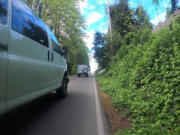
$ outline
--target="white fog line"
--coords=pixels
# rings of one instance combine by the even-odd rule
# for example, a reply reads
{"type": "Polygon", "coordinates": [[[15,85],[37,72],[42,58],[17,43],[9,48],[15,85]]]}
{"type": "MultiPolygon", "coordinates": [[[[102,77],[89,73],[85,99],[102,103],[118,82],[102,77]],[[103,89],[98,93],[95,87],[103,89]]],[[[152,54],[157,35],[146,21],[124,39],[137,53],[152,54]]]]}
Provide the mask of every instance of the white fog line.
{"type": "Polygon", "coordinates": [[[97,131],[98,135],[105,135],[105,128],[103,120],[102,111],[101,112],[100,100],[98,95],[98,91],[96,85],[95,77],[93,75],[94,83],[95,97],[96,110],[96,114],[97,126],[97,131]]]}

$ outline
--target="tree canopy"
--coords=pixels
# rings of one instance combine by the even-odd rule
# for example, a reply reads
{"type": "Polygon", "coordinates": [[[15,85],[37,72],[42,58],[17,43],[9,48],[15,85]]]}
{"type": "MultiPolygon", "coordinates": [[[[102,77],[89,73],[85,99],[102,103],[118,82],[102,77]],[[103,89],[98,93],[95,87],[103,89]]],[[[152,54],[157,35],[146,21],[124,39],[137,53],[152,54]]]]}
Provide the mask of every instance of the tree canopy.
{"type": "Polygon", "coordinates": [[[37,13],[40,2],[42,5],[42,18],[55,34],[57,38],[62,46],[66,45],[69,49],[69,55],[67,56],[68,62],[69,72],[71,73],[75,73],[77,68],[78,63],[79,64],[89,64],[88,50],[82,37],[84,36],[83,30],[85,27],[83,18],[80,13],[80,11],[78,7],[78,4],[79,0],[26,0],[26,1],[32,9],[36,10],[37,13]]]}
{"type": "Polygon", "coordinates": [[[125,45],[129,45],[133,42],[139,42],[143,39],[146,38],[146,34],[148,35],[152,28],[152,24],[150,22],[149,17],[144,9],[140,4],[135,11],[129,8],[128,1],[126,0],[120,0],[120,2],[114,5],[111,5],[109,9],[110,13],[110,17],[112,26],[112,32],[109,31],[107,34],[103,34],[98,32],[96,32],[94,40],[94,50],[95,52],[94,57],[97,61],[99,64],[100,68],[104,68],[109,66],[107,65],[110,65],[112,57],[115,56],[118,51],[121,47],[125,45]],[[141,32],[146,32],[144,33],[144,37],[141,36],[141,32]],[[145,29],[146,27],[146,31],[142,31],[145,29]]]}

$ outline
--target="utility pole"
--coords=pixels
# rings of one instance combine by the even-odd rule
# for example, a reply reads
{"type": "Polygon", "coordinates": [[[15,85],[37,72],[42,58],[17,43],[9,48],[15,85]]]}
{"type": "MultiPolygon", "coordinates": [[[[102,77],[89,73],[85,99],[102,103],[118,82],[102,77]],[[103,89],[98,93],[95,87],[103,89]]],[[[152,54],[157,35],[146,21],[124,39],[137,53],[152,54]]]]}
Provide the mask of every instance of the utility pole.
{"type": "Polygon", "coordinates": [[[107,7],[108,18],[109,26],[110,38],[111,42],[110,47],[110,53],[113,57],[113,53],[112,42],[112,26],[110,13],[109,4],[109,0],[106,0],[106,5],[107,5],[106,9],[107,7]]]}
{"type": "Polygon", "coordinates": [[[106,0],[106,2],[107,8],[106,6],[108,15],[109,28],[111,40],[112,43],[112,28],[111,19],[109,5],[109,0],[106,0]]]}

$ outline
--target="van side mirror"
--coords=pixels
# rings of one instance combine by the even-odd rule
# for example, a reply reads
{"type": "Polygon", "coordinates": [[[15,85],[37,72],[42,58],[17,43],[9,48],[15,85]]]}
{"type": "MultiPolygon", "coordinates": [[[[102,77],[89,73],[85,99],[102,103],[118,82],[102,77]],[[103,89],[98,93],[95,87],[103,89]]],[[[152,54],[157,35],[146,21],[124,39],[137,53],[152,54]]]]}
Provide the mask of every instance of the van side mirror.
{"type": "Polygon", "coordinates": [[[68,47],[64,46],[63,46],[61,50],[61,55],[63,55],[63,56],[67,54],[68,52],[68,47]]]}

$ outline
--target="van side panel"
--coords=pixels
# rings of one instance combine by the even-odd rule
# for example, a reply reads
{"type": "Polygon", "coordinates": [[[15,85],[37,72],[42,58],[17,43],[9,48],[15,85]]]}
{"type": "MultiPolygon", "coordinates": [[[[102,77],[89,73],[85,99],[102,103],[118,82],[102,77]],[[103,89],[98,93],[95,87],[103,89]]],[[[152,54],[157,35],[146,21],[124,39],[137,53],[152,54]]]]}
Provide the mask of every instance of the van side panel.
{"type": "Polygon", "coordinates": [[[7,82],[7,37],[4,36],[8,36],[8,30],[7,26],[2,26],[0,23],[0,37],[4,37],[2,38],[0,38],[0,113],[3,112],[4,112],[5,106],[5,94],[7,82]]]}
{"type": "Polygon", "coordinates": [[[7,92],[8,99],[14,98],[18,96],[22,96],[26,94],[30,93],[36,90],[39,90],[46,87],[50,86],[51,84],[49,76],[51,73],[51,66],[49,61],[48,60],[48,49],[39,44],[32,40],[12,30],[11,29],[11,33],[9,41],[9,55],[8,59],[9,63],[8,72],[8,94],[7,92]]]}
{"type": "Polygon", "coordinates": [[[49,34],[51,43],[51,53],[53,57],[51,63],[53,71],[52,78],[52,79],[55,85],[56,84],[59,84],[60,83],[61,85],[63,80],[64,74],[67,70],[67,66],[66,61],[64,57],[64,56],[61,55],[61,47],[57,40],[55,36],[52,32],[48,32],[51,34],[49,34]]]}
{"type": "Polygon", "coordinates": [[[51,91],[61,86],[59,85],[61,84],[57,84],[52,86],[51,86],[38,90],[22,96],[17,96],[16,98],[10,99],[7,101],[8,110],[20,105],[33,100],[41,96],[46,94],[51,91]]]}
{"type": "MultiPolygon", "coordinates": [[[[51,39],[48,33],[47,26],[37,17],[33,13],[22,0],[8,0],[8,8],[9,8],[6,22],[4,22],[4,15],[2,21],[0,17],[0,113],[2,113],[21,104],[23,104],[27,102],[37,98],[47,93],[60,87],[63,79],[64,73],[67,69],[67,65],[65,60],[63,56],[58,53],[53,52],[52,47],[51,39]]],[[[0,2],[3,1],[7,2],[7,0],[0,0],[0,2]]]]}
{"type": "Polygon", "coordinates": [[[57,53],[53,51],[52,54],[53,52],[53,57],[54,57],[52,62],[53,72],[52,76],[54,84],[58,84],[58,83],[62,82],[64,75],[64,74],[67,69],[67,67],[66,62],[64,57],[59,54],[57,54],[57,53]]]}
{"type": "Polygon", "coordinates": [[[4,9],[0,11],[1,12],[0,15],[0,114],[4,112],[5,110],[5,100],[7,81],[7,58],[8,54],[7,56],[8,46],[8,31],[9,27],[8,10],[8,1],[4,0],[0,0],[0,7],[1,5],[0,9],[4,9]]]}
{"type": "Polygon", "coordinates": [[[10,33],[9,37],[8,64],[8,76],[7,99],[7,108],[9,109],[33,99],[51,90],[52,83],[50,77],[52,73],[52,69],[51,64],[49,60],[51,56],[48,56],[49,49],[48,44],[48,38],[45,42],[44,37],[46,33],[43,30],[43,23],[35,17],[30,8],[25,5],[22,0],[13,0],[12,12],[12,16],[10,33]]]}

